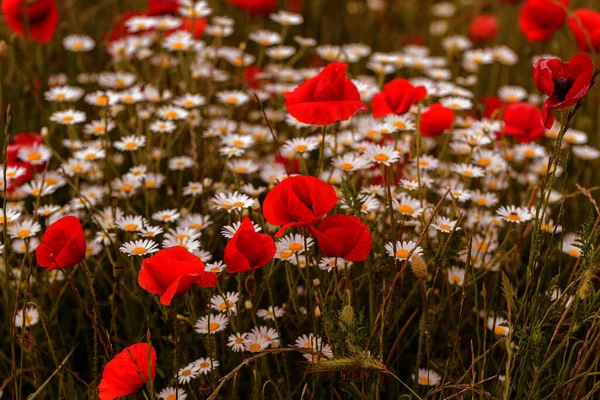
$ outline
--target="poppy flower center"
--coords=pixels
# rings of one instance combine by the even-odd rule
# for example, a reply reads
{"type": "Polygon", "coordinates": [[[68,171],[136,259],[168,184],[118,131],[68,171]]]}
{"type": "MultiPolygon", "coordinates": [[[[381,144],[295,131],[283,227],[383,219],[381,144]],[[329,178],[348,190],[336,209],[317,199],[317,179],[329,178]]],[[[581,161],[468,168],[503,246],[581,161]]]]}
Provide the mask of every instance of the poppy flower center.
{"type": "Polygon", "coordinates": [[[574,79],[570,77],[559,77],[554,80],[554,90],[552,95],[557,97],[559,101],[564,101],[574,82],[574,79]]]}

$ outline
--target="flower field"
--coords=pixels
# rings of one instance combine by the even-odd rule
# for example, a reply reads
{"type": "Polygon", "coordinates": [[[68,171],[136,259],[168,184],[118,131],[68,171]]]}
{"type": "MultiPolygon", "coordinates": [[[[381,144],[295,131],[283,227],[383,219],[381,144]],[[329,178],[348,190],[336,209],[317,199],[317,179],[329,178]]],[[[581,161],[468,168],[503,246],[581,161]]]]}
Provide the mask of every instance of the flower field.
{"type": "Polygon", "coordinates": [[[600,4],[595,0],[254,0],[1,0],[0,37],[0,97],[2,226],[0,274],[0,398],[15,400],[54,399],[212,400],[217,399],[600,399],[600,95],[600,4]]]}

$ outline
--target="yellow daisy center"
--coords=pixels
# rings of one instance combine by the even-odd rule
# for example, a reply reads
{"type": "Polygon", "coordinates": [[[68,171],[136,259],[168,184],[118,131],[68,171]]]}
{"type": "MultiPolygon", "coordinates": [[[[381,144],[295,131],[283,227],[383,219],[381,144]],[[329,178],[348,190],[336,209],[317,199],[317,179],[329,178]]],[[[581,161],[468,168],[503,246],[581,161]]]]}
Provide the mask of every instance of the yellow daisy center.
{"type": "Polygon", "coordinates": [[[407,258],[410,251],[403,249],[396,251],[396,256],[399,258],[407,258]]]}
{"type": "Polygon", "coordinates": [[[381,153],[374,155],[374,159],[379,162],[386,162],[390,159],[389,158],[386,154],[381,153]]]}
{"type": "Polygon", "coordinates": [[[147,250],[146,249],[145,247],[135,247],[131,252],[132,254],[137,255],[145,254],[147,250]]]}

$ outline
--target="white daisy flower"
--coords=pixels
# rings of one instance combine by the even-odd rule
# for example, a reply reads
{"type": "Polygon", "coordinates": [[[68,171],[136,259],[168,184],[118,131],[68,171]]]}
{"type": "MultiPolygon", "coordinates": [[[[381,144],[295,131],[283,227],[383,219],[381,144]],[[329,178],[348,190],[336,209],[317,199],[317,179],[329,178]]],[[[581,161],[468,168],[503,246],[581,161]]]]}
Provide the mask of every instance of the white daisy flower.
{"type": "Polygon", "coordinates": [[[398,260],[407,260],[411,251],[421,256],[424,250],[413,241],[396,241],[395,246],[391,242],[386,244],[385,248],[389,256],[394,257],[398,260]]]}
{"type": "Polygon", "coordinates": [[[67,110],[54,112],[50,117],[50,121],[52,121],[62,125],[72,125],[80,123],[85,122],[86,116],[84,112],[72,109],[67,110]]]}
{"type": "Polygon", "coordinates": [[[139,240],[131,241],[123,243],[119,250],[123,253],[127,254],[130,256],[134,255],[137,256],[142,256],[150,254],[159,251],[159,247],[154,241],[146,239],[141,239],[139,240]]]}
{"type": "Polygon", "coordinates": [[[499,208],[496,212],[498,216],[502,217],[502,219],[509,222],[518,224],[519,223],[526,222],[532,219],[531,213],[526,208],[522,207],[517,207],[513,205],[508,206],[503,206],[499,208]]]}
{"type": "Polygon", "coordinates": [[[227,316],[221,312],[217,314],[212,314],[202,317],[196,322],[195,327],[195,332],[202,334],[214,334],[218,332],[223,331],[227,326],[229,321],[227,316]]]}

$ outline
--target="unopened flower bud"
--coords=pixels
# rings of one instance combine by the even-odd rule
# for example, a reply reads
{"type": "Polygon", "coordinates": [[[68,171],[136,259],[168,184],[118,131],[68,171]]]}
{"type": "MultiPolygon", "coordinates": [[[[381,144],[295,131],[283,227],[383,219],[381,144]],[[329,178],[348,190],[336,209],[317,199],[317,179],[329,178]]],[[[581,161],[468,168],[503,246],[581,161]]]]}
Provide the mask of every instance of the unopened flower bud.
{"type": "Polygon", "coordinates": [[[43,128],[42,126],[40,133],[43,138],[47,138],[49,136],[49,132],[48,128],[44,126],[43,128]]]}
{"type": "Polygon", "coordinates": [[[316,287],[320,285],[320,281],[317,277],[317,279],[313,279],[313,285],[316,287]]]}
{"type": "Polygon", "coordinates": [[[425,279],[427,272],[427,265],[424,259],[416,252],[412,254],[410,261],[411,261],[411,267],[412,271],[416,277],[420,280],[425,279]]]}
{"type": "Polygon", "coordinates": [[[246,300],[244,304],[245,308],[248,309],[252,309],[253,305],[251,301],[250,300],[246,300]]]}
{"type": "Polygon", "coordinates": [[[347,305],[343,307],[343,308],[340,316],[342,321],[346,323],[347,324],[352,324],[354,321],[354,310],[352,306],[351,305],[347,305]]]}

